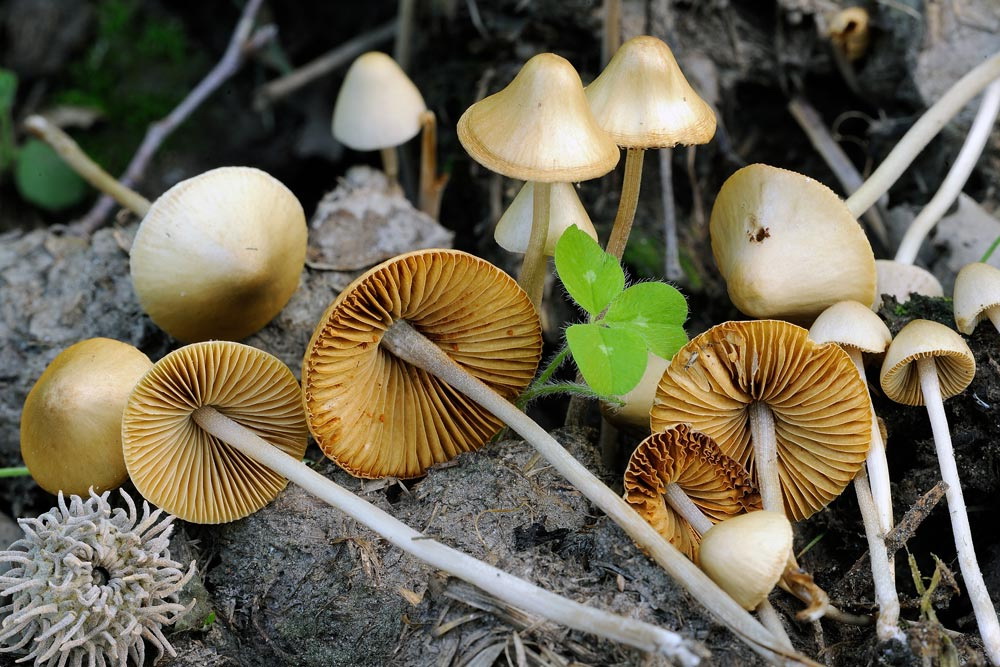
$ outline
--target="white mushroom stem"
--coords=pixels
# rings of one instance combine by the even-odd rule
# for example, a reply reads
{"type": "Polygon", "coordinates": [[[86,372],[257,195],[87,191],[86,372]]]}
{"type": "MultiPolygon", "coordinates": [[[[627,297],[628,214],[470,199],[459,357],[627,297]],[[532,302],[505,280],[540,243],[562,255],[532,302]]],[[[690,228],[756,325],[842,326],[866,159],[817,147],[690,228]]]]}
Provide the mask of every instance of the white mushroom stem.
{"type": "Polygon", "coordinates": [[[531,230],[527,250],[525,254],[518,279],[518,283],[527,294],[535,308],[539,309],[542,298],[547,264],[547,256],[544,251],[548,235],[551,193],[551,183],[543,182],[533,182],[533,213],[531,230]]]}
{"type": "Polygon", "coordinates": [[[862,517],[869,548],[874,590],[879,607],[879,613],[876,623],[876,634],[881,641],[897,640],[905,642],[905,637],[898,625],[900,607],[893,574],[884,539],[885,535],[881,530],[867,475],[863,467],[855,477],[854,484],[862,517]]]}
{"type": "Polygon", "coordinates": [[[773,413],[766,403],[759,401],[753,401],[748,408],[756,476],[764,510],[785,514],[785,510],[777,458],[777,444],[773,413]]]}
{"type": "Polygon", "coordinates": [[[623,255],[634,220],[640,189],[642,168],[645,149],[629,147],[626,153],[625,169],[621,197],[607,246],[605,250],[620,260],[623,255]]]}
{"type": "Polygon", "coordinates": [[[391,187],[398,185],[399,166],[398,155],[398,150],[396,146],[379,149],[383,165],[383,170],[386,176],[388,182],[391,187]]]}
{"type": "Polygon", "coordinates": [[[853,216],[858,217],[874,204],[896,181],[917,155],[964,106],[1000,75],[1000,54],[996,54],[970,71],[957,82],[933,105],[915,123],[861,187],[845,201],[853,216]]]}
{"type": "Polygon", "coordinates": [[[947,486],[946,496],[960,568],[967,592],[970,598],[988,659],[994,665],[1000,665],[1000,622],[984,582],[975,553],[963,494],[956,464],[935,363],[932,357],[917,358],[917,365],[924,401],[929,418],[943,480],[947,486]]]}
{"type": "Polygon", "coordinates": [[[958,197],[980,157],[987,142],[1000,109],[1000,81],[994,81],[987,88],[975,118],[961,149],[940,187],[933,197],[910,224],[905,233],[894,257],[895,261],[907,264],[913,264],[923,240],[958,197]]]}
{"type": "Polygon", "coordinates": [[[752,650],[770,659],[785,655],[800,662],[808,659],[790,653],[774,636],[713,582],[696,566],[660,535],[630,506],[574,458],[546,431],[513,405],[459,366],[438,347],[403,320],[394,323],[383,335],[381,342],[393,355],[429,372],[478,403],[520,435],[577,489],[615,522],[671,576],[705,607],[748,643],[752,650]]]}
{"type": "Polygon", "coordinates": [[[700,648],[677,633],[639,621],[618,616],[570,600],[550,592],[429,538],[316,472],[210,406],[204,406],[193,412],[193,419],[200,427],[255,461],[281,475],[369,528],[397,547],[436,568],[471,583],[512,606],[572,628],[588,632],[650,652],[660,654],[683,665],[698,666],[704,653],[700,648]]]}

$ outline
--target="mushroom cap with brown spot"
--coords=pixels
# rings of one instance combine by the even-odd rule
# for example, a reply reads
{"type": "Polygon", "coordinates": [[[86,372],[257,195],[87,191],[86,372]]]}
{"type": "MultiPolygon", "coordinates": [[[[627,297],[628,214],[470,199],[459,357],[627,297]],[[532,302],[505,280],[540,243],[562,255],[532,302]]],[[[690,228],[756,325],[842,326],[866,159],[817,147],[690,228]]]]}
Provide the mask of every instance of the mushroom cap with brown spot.
{"type": "Polygon", "coordinates": [[[20,425],[20,453],[34,480],[48,493],[87,496],[91,487],[98,493],[118,487],[126,481],[128,474],[122,453],[121,422],[127,399],[135,384],[153,366],[148,357],[132,345],[105,338],[92,338],[77,343],[60,352],[49,364],[29,392],[22,409],[20,425]]]}
{"type": "Polygon", "coordinates": [[[807,323],[837,301],[852,300],[868,306],[875,300],[876,275],[874,255],[865,234],[842,200],[825,185],[798,173],[761,164],[754,164],[739,170],[727,179],[720,190],[711,213],[710,228],[712,251],[733,303],[741,312],[756,318],[777,318],[807,323]]]}
{"type": "Polygon", "coordinates": [[[822,312],[813,323],[809,330],[809,337],[818,343],[830,342],[868,354],[882,354],[891,342],[892,335],[885,323],[869,308],[855,301],[842,301],[831,306],[822,312]]]}
{"type": "Polygon", "coordinates": [[[278,359],[254,347],[227,341],[211,341],[185,346],[166,355],[139,381],[129,398],[121,428],[126,463],[135,486],[148,501],[189,522],[211,524],[227,522],[247,516],[270,502],[287,485],[287,480],[204,431],[191,416],[197,408],[209,405],[299,461],[305,452],[308,434],[302,409],[300,387],[289,369],[278,359]]]}
{"type": "Polygon", "coordinates": [[[806,518],[838,496],[864,463],[871,438],[871,407],[866,387],[848,354],[835,344],[818,344],[808,339],[807,330],[780,320],[722,323],[693,339],[675,355],[660,381],[650,416],[653,432],[683,423],[714,438],[724,453],[738,461],[754,476],[755,465],[749,420],[749,406],[756,401],[766,403],[774,415],[779,473],[786,512],[793,521],[806,518]]]}
{"type": "Polygon", "coordinates": [[[910,322],[899,331],[887,351],[880,373],[880,385],[889,398],[902,404],[914,406],[925,404],[916,362],[920,358],[933,358],[937,371],[942,398],[948,398],[962,392],[971,382],[975,375],[976,367],[974,355],[961,335],[944,325],[927,320],[918,319],[910,322]]]}
{"type": "Polygon", "coordinates": [[[970,263],[962,268],[956,277],[953,294],[953,306],[956,323],[959,331],[970,336],[977,325],[985,316],[989,309],[1000,305],[1000,269],[984,263],[970,263]]]}
{"type": "Polygon", "coordinates": [[[392,355],[379,344],[383,334],[397,320],[404,320],[444,351],[453,361],[508,400],[515,398],[533,378],[542,352],[539,319],[527,296],[508,275],[483,260],[463,252],[447,250],[425,250],[405,254],[372,268],[341,293],[321,318],[305,354],[302,372],[305,408],[309,428],[325,454],[354,476],[411,478],[424,474],[428,467],[481,446],[503,426],[497,418],[438,378],[392,355]]]}
{"type": "Polygon", "coordinates": [[[589,108],[579,75],[566,59],[551,53],[541,53],[528,60],[506,88],[470,106],[459,119],[457,129],[459,140],[471,157],[490,170],[515,179],[543,182],[575,182],[599,177],[611,171],[619,161],[620,151],[613,139],[599,127],[589,108]]]}
{"type": "Polygon", "coordinates": [[[738,514],[761,508],[761,500],[746,471],[739,463],[724,454],[712,439],[683,424],[654,434],[641,442],[632,454],[624,475],[625,500],[658,532],[689,558],[694,559],[701,537],[685,520],[674,511],[664,498],[665,488],[670,483],[677,484],[713,524],[738,514]]]}
{"type": "Polygon", "coordinates": [[[619,146],[648,149],[708,143],[716,133],[716,119],[714,111],[690,86],[668,45],[658,38],[650,36],[637,36],[623,43],[603,71],[585,90],[592,111],[599,124],[619,146]]]}

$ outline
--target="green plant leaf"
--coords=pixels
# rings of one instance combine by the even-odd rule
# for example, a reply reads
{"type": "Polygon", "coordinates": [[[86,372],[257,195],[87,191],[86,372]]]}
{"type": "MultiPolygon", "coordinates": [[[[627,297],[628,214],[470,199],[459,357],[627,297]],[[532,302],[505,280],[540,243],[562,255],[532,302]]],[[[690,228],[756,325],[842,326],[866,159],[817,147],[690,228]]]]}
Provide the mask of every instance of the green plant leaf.
{"type": "Polygon", "coordinates": [[[18,154],[14,174],[16,187],[24,199],[42,208],[52,211],[58,211],[72,206],[82,201],[88,195],[89,187],[78,174],[65,164],[52,148],[40,140],[30,139],[24,145],[18,154]]]}
{"type": "Polygon", "coordinates": [[[588,385],[598,394],[606,396],[623,395],[637,385],[645,370],[647,357],[645,342],[639,335],[626,329],[605,327],[597,324],[575,324],[567,328],[565,335],[575,361],[588,385]]]}
{"type": "Polygon", "coordinates": [[[612,301],[602,321],[614,330],[625,329],[641,336],[650,352],[668,360],[689,340],[682,326],[688,313],[686,300],[680,292],[668,284],[657,282],[646,282],[631,286],[612,301]]]}
{"type": "Polygon", "coordinates": [[[593,239],[574,225],[565,231],[560,237],[555,248],[555,266],[560,279],[572,298],[594,318],[605,309],[612,300],[623,291],[625,282],[624,273],[617,259],[604,251],[600,247],[593,239]]]}
{"type": "Polygon", "coordinates": [[[16,155],[12,123],[12,112],[15,100],[18,81],[16,74],[9,70],[0,68],[0,172],[6,171],[13,163],[16,155]]]}

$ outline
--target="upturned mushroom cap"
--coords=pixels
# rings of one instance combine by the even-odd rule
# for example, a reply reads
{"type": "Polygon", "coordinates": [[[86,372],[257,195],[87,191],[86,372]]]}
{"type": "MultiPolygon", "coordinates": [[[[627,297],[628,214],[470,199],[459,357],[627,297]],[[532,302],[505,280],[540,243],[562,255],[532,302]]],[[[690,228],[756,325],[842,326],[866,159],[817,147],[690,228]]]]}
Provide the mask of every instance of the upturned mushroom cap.
{"type": "Polygon", "coordinates": [[[616,426],[630,426],[649,432],[650,428],[649,414],[653,403],[659,381],[670,362],[650,352],[648,355],[646,368],[638,384],[631,390],[620,397],[622,404],[618,405],[601,401],[601,411],[603,416],[616,426]]]}
{"type": "Polygon", "coordinates": [[[826,308],[839,301],[852,300],[869,306],[875,299],[876,276],[874,255],[865,234],[842,200],[829,188],[810,178],[794,172],[756,163],[737,171],[722,185],[711,214],[710,231],[713,254],[726,283],[731,300],[740,311],[755,318],[775,318],[810,321],[826,308]]]}
{"type": "Polygon", "coordinates": [[[959,331],[970,336],[978,324],[985,316],[989,309],[1000,305],[1000,270],[985,263],[972,263],[962,268],[956,277],[953,295],[953,304],[955,320],[959,331]]]}
{"type": "Polygon", "coordinates": [[[870,354],[882,354],[891,342],[892,335],[885,323],[869,308],[855,301],[843,301],[830,306],[817,317],[809,331],[809,338],[819,343],[834,343],[870,354]]]}
{"type": "Polygon", "coordinates": [[[624,475],[625,500],[653,527],[683,553],[693,560],[702,537],[683,518],[674,511],[664,497],[666,486],[671,483],[677,484],[697,507],[714,523],[725,520],[732,516],[760,508],[760,498],[745,469],[737,462],[724,454],[712,439],[682,424],[650,436],[641,442],[632,454],[624,475]]]}
{"type": "Polygon", "coordinates": [[[457,130],[460,141],[470,156],[490,170],[515,179],[544,182],[575,182],[599,177],[612,170],[619,160],[619,150],[613,139],[598,126],[589,108],[578,73],[566,59],[551,53],[542,53],[530,59],[506,88],[472,105],[459,119],[457,130]]]}
{"type": "Polygon", "coordinates": [[[131,345],[106,338],[92,338],[77,343],[59,353],[47,367],[29,392],[21,412],[20,433],[21,455],[32,476],[39,485],[50,493],[87,496],[91,486],[98,493],[120,486],[129,477],[122,454],[121,421],[127,399],[134,385],[152,365],[147,356],[131,345]]]}
{"type": "Polygon", "coordinates": [[[532,380],[541,354],[540,324],[530,300],[511,278],[487,262],[461,251],[425,250],[405,254],[371,269],[340,293],[321,318],[305,354],[302,372],[305,410],[310,431],[325,454],[354,476],[411,478],[424,474],[427,468],[482,445],[503,426],[497,418],[438,378],[397,358],[379,345],[384,332],[398,320],[405,320],[440,348],[456,363],[505,398],[512,399],[532,380]]]}
{"type": "Polygon", "coordinates": [[[297,288],[305,259],[307,229],[302,206],[288,188],[261,170],[243,167],[222,167],[178,183],[155,200],[135,235],[130,258],[132,282],[141,306],[158,326],[180,341],[191,342],[213,338],[239,340],[262,328],[282,309],[297,288]]]}
{"type": "Polygon", "coordinates": [[[887,351],[880,373],[880,385],[888,397],[897,402],[913,406],[923,405],[924,401],[916,361],[922,358],[933,357],[938,376],[942,398],[948,398],[962,392],[971,382],[975,375],[976,366],[973,354],[963,338],[950,328],[936,322],[918,319],[910,322],[899,331],[887,351]]]}
{"type": "Polygon", "coordinates": [[[805,519],[838,496],[864,463],[871,438],[871,411],[867,389],[848,354],[834,344],[819,344],[809,340],[806,330],[784,321],[725,322],[694,338],[676,354],[661,379],[651,412],[651,425],[654,432],[684,423],[714,439],[724,453],[740,462],[752,475],[756,474],[749,419],[749,407],[755,400],[766,403],[774,415],[779,471],[786,511],[791,520],[805,519]]]}
{"type": "Polygon", "coordinates": [[[752,610],[764,600],[780,579],[792,552],[793,534],[791,525],[786,517],[780,513],[764,511],[755,511],[728,519],[716,525],[703,537],[699,554],[700,565],[709,577],[746,609],[752,610]]]}
{"type": "Polygon", "coordinates": [[[647,149],[708,143],[715,134],[716,118],[713,110],[694,90],[685,78],[668,45],[653,36],[637,36],[622,44],[602,73],[585,90],[592,111],[599,125],[607,131],[619,146],[647,149]]]}
{"type": "Polygon", "coordinates": [[[197,408],[210,405],[287,454],[300,460],[305,451],[308,435],[303,414],[299,386],[290,370],[278,359],[258,349],[234,342],[211,341],[185,346],[166,355],[139,381],[128,400],[121,426],[125,460],[134,485],[148,501],[189,522],[211,524],[231,521],[250,515],[271,501],[287,485],[287,480],[201,429],[191,415],[197,408]]]}
{"type": "Polygon", "coordinates": [[[420,116],[426,109],[425,101],[416,86],[394,60],[384,53],[372,51],[361,55],[350,66],[339,91],[333,112],[332,131],[336,140],[354,150],[369,151],[398,146],[413,138],[421,129],[420,116]]]}
{"type": "Polygon", "coordinates": [[[921,267],[892,260],[876,260],[877,282],[876,298],[872,310],[878,310],[882,303],[882,295],[888,294],[895,298],[901,303],[908,301],[912,293],[935,297],[943,296],[943,288],[935,276],[921,267]]]}
{"type": "MultiPolygon", "coordinates": [[[[549,256],[554,255],[555,246],[559,238],[565,230],[574,225],[597,241],[597,232],[576,192],[574,185],[570,183],[554,183],[551,187],[550,213],[547,236],[544,253],[549,256]]],[[[532,182],[526,182],[498,222],[494,232],[496,242],[508,252],[525,253],[528,248],[533,216],[534,186],[532,182]]]]}

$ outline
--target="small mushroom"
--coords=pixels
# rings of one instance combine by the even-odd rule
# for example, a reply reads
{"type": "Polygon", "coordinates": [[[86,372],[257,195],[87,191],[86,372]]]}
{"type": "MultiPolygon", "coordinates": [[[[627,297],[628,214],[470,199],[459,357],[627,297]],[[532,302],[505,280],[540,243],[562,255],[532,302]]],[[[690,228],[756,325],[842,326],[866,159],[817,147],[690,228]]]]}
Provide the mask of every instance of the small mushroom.
{"type": "Polygon", "coordinates": [[[911,295],[915,293],[926,296],[935,297],[943,296],[943,288],[935,276],[927,270],[913,264],[890,260],[879,259],[875,261],[877,276],[877,295],[871,309],[877,311],[882,307],[882,295],[891,295],[901,303],[909,300],[911,295]]]}
{"type": "Polygon", "coordinates": [[[988,318],[1000,332],[1000,269],[984,263],[972,263],[962,268],[955,280],[953,299],[954,316],[958,330],[967,335],[971,335],[976,327],[984,318],[988,318]]]}
{"type": "Polygon", "coordinates": [[[619,397],[621,403],[601,402],[601,409],[602,415],[608,422],[617,427],[631,427],[650,433],[650,421],[649,416],[659,381],[663,373],[669,365],[669,361],[648,351],[646,368],[638,384],[630,391],[619,397]]]}
{"type": "MultiPolygon", "coordinates": [[[[551,200],[548,232],[543,251],[546,256],[553,256],[556,244],[563,231],[574,225],[597,241],[598,236],[596,230],[579,197],[573,184],[569,183],[553,183],[551,189],[551,200]]],[[[510,252],[519,253],[527,253],[532,225],[534,192],[535,184],[528,181],[520,190],[497,223],[494,232],[494,237],[499,246],[510,252]]]]}
{"type": "Polygon", "coordinates": [[[21,454],[34,480],[49,493],[86,495],[91,487],[98,492],[116,488],[127,480],[128,476],[122,452],[120,425],[128,396],[135,384],[152,365],[147,356],[131,345],[106,338],[93,338],[79,342],[60,352],[46,368],[28,394],[21,413],[20,434],[21,454]]]}

